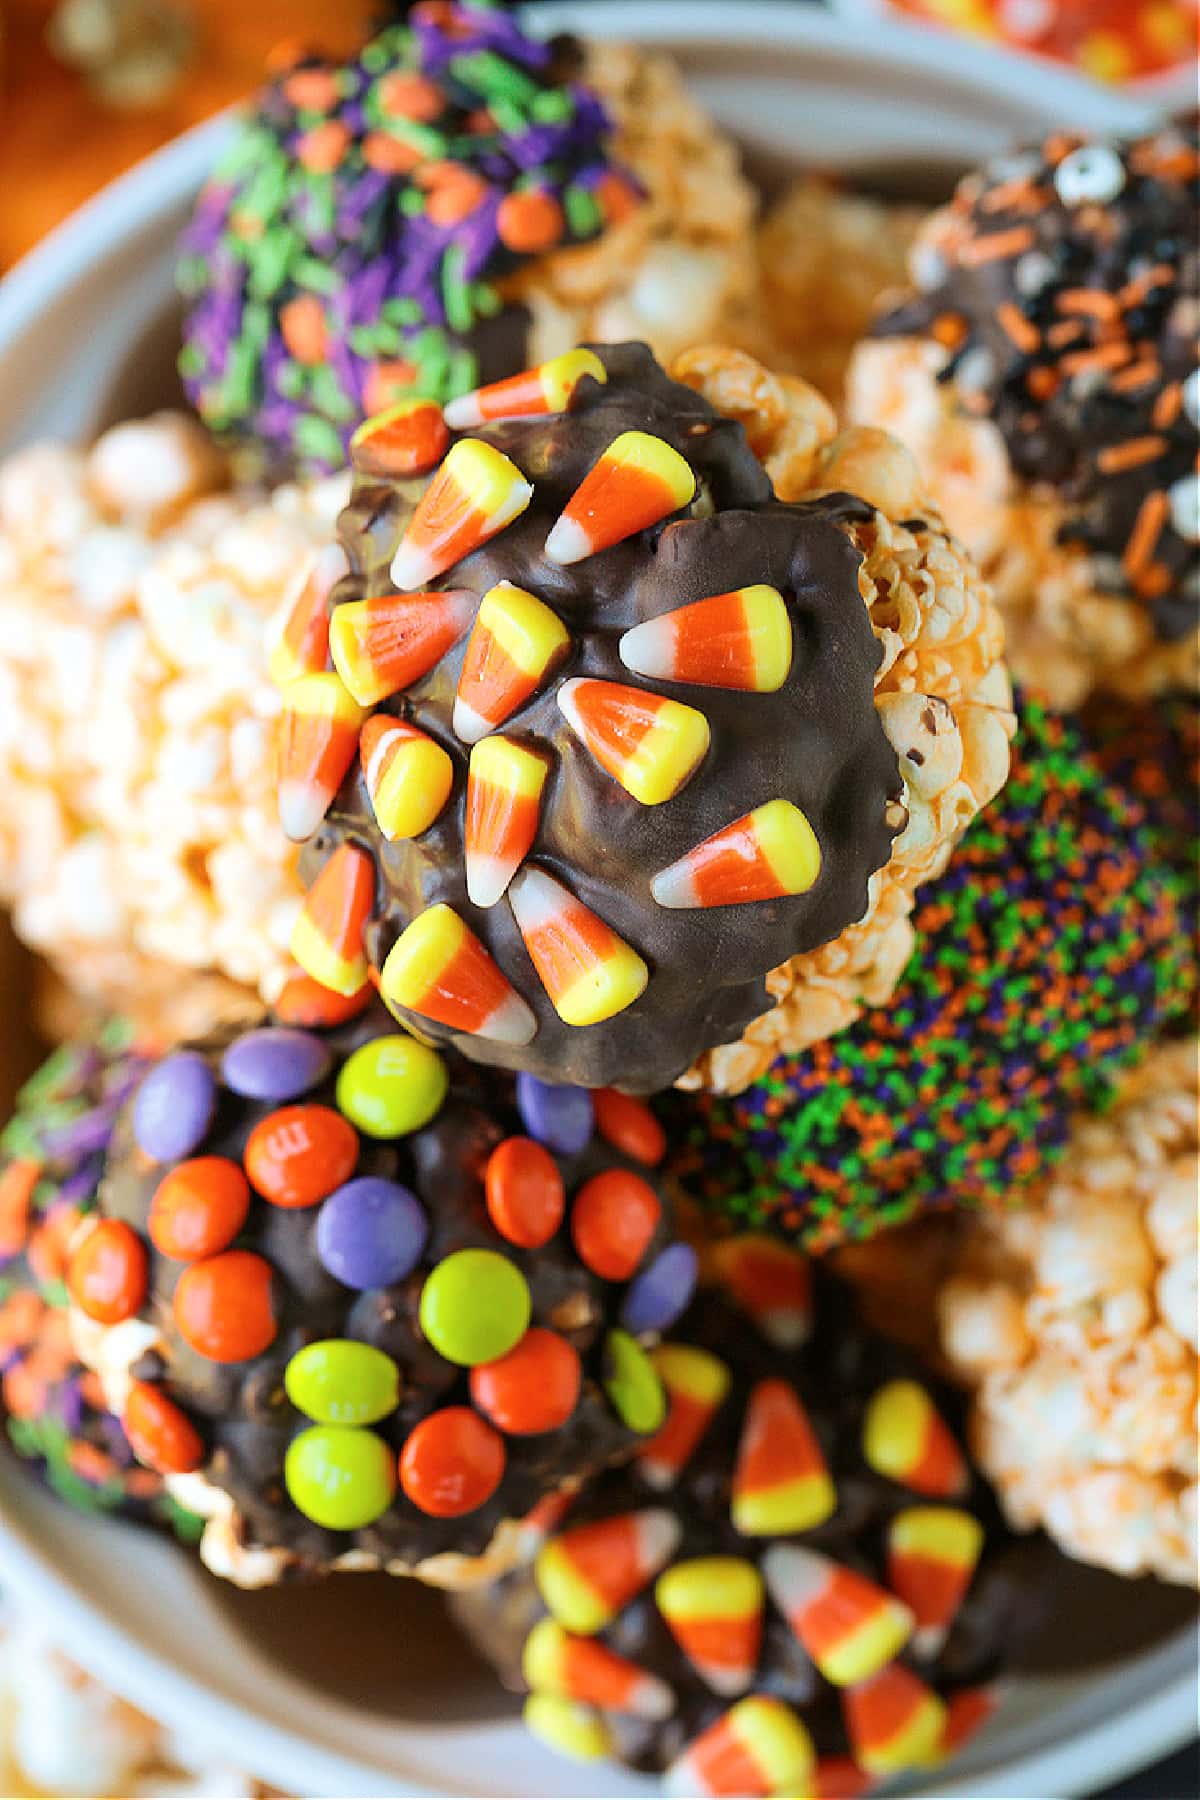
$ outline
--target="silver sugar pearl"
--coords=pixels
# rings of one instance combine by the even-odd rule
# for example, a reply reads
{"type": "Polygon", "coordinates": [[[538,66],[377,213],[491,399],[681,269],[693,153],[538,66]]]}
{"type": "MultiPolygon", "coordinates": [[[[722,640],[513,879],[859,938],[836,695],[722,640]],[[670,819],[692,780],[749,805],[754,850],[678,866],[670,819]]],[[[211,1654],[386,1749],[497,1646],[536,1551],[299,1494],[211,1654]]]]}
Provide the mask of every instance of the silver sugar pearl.
{"type": "Polygon", "coordinates": [[[1054,184],[1060,198],[1067,207],[1086,203],[1106,203],[1116,198],[1127,184],[1124,166],[1116,151],[1105,143],[1092,143],[1078,148],[1063,159],[1054,172],[1054,184]]]}
{"type": "Polygon", "coordinates": [[[1189,543],[1200,542],[1200,475],[1192,473],[1179,478],[1167,491],[1172,526],[1178,535],[1189,543]]]}

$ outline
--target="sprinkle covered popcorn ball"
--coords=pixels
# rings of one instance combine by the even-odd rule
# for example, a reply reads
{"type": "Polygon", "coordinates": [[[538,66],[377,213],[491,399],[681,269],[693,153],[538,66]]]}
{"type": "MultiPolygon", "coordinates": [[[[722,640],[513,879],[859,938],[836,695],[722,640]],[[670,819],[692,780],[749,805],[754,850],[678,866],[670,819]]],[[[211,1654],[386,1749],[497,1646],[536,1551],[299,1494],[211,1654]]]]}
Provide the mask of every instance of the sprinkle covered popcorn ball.
{"type": "Polygon", "coordinates": [[[1077,1117],[1063,1161],[1016,1212],[980,1221],[963,1241],[938,1301],[943,1348],[955,1372],[973,1388],[972,1446],[1015,1527],[1046,1529],[1069,1555],[1128,1576],[1150,1572],[1175,1583],[1197,1584],[1197,1403],[1197,1043],[1190,1039],[1158,1048],[1125,1083],[1111,1113],[1077,1117]]]}
{"type": "Polygon", "coordinates": [[[850,416],[894,431],[915,452],[950,523],[977,557],[1004,613],[1014,674],[1066,710],[1098,686],[1135,697],[1197,684],[1200,587],[1200,490],[1194,463],[1200,408],[1200,275],[1194,233],[1200,165],[1196,122],[1181,119],[1139,139],[1094,141],[1060,131],[1033,149],[999,159],[961,183],[953,203],[924,227],[910,262],[917,295],[884,315],[855,356],[848,379],[850,416]]]}
{"type": "Polygon", "coordinates": [[[666,1776],[667,1792],[685,1795],[865,1794],[890,1777],[943,1764],[992,1716],[999,1698],[991,1684],[1041,1608],[989,1496],[969,1468],[937,1393],[904,1355],[856,1324],[846,1292],[782,1248],[749,1237],[727,1246],[744,1305],[707,1293],[654,1356],[671,1400],[665,1428],[625,1469],[611,1472],[585,1491],[524,1572],[453,1602],[456,1616],[508,1685],[528,1694],[524,1716],[531,1731],[559,1753],[584,1760],[608,1758],[666,1776]]]}
{"type": "Polygon", "coordinates": [[[382,1034],[370,1012],[335,1034],[262,1024],[172,1052],[152,1067],[115,1125],[103,1185],[103,1218],[76,1242],[67,1274],[78,1341],[142,1462],[165,1477],[169,1491],[208,1521],[200,1549],[208,1568],[246,1587],[270,1584],[289,1571],[382,1568],[453,1588],[504,1570],[521,1553],[525,1519],[660,1427],[665,1399],[647,1349],[689,1304],[696,1275],[696,1253],[672,1235],[671,1210],[653,1174],[666,1146],[651,1114],[637,1101],[477,1072],[404,1035],[382,1034]]]}
{"type": "Polygon", "coordinates": [[[914,887],[944,863],[968,819],[1003,785],[1011,724],[997,622],[986,591],[936,521],[923,516],[915,470],[900,447],[863,431],[836,440],[827,403],[734,352],[693,352],[670,381],[643,346],[583,348],[437,410],[426,404],[379,416],[355,435],[355,492],[340,529],[351,572],[325,608],[298,607],[284,634],[296,653],[284,675],[280,810],[290,836],[310,839],[304,866],[313,883],[291,949],[313,978],[347,992],[376,970],[383,998],[403,1021],[450,1040],[467,1055],[582,1084],[654,1090],[695,1065],[690,1080],[743,1085],[783,1048],[835,1029],[860,994],[889,992],[914,887]]]}
{"type": "Polygon", "coordinates": [[[181,367],[191,398],[212,428],[282,467],[339,468],[360,420],[414,394],[440,402],[568,348],[581,337],[647,336],[667,354],[714,332],[727,305],[750,284],[752,199],[731,146],[691,101],[671,64],[632,48],[530,38],[505,6],[426,0],[342,66],[310,55],[275,72],[203,192],[183,243],[179,274],[188,307],[181,367]]]}

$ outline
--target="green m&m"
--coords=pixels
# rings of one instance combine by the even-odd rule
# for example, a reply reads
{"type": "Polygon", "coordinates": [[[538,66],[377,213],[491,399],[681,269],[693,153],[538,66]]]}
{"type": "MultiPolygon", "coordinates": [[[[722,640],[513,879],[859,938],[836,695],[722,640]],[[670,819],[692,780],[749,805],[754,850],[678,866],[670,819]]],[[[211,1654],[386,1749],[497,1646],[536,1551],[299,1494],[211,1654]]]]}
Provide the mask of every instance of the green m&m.
{"type": "Polygon", "coordinates": [[[420,1299],[420,1326],[428,1342],[444,1357],[455,1364],[471,1367],[497,1360],[518,1344],[530,1323],[531,1301],[528,1285],[519,1269],[502,1254],[485,1249],[463,1249],[445,1258],[427,1277],[420,1299]]]}
{"type": "Polygon", "coordinates": [[[632,1336],[620,1329],[612,1329],[605,1340],[604,1390],[621,1419],[633,1431],[645,1434],[657,1431],[664,1421],[667,1408],[661,1380],[650,1358],[632,1336]]]}
{"type": "Polygon", "coordinates": [[[340,1425],[317,1425],[299,1434],[288,1447],[283,1475],[289,1496],[299,1511],[318,1525],[333,1531],[355,1531],[375,1522],[390,1507],[397,1483],[396,1459],[386,1443],[371,1431],[340,1425]]]}
{"type": "Polygon", "coordinates": [[[378,1139],[393,1139],[417,1131],[430,1122],[441,1108],[448,1089],[448,1072],[440,1054],[408,1035],[395,1034],[379,1037],[351,1053],[338,1075],[336,1093],[338,1108],[361,1132],[378,1139]]]}
{"type": "Polygon", "coordinates": [[[375,1347],[350,1340],[329,1339],[307,1345],[290,1359],[285,1374],[285,1388],[293,1406],[318,1423],[336,1425],[368,1425],[385,1417],[397,1407],[400,1389],[399,1372],[394,1360],[375,1347]]]}

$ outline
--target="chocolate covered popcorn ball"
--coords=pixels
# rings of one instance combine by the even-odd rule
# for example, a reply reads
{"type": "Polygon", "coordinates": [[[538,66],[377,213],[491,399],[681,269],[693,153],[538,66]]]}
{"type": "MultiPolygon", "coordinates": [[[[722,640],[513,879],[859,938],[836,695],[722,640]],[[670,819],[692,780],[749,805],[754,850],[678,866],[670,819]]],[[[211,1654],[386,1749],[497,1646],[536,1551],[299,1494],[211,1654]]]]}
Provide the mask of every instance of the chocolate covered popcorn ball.
{"type": "Polygon", "coordinates": [[[735,1098],[701,1095],[663,1105],[677,1171],[722,1229],[770,1228],[812,1249],[826,1249],[931,1211],[970,1206],[1003,1207],[1030,1190],[1066,1150],[1073,1111],[1107,1103],[1119,1074],[1159,1032],[1187,1022],[1197,1001],[1194,927],[1197,886],[1194,844],[1188,847],[1191,870],[1172,866],[1162,815],[1106,774],[1081,727],[1024,703],[1009,783],[993,807],[969,829],[950,868],[922,892],[914,918],[917,946],[889,1005],[865,1013],[839,1036],[781,1063],[735,1098]]]}
{"type": "Polygon", "coordinates": [[[337,1034],[262,1024],[174,1051],[150,1070],[117,1122],[103,1183],[103,1219],[75,1247],[68,1275],[79,1342],[140,1458],[182,1502],[208,1519],[200,1551],[210,1569],[246,1587],[269,1584],[289,1573],[379,1567],[452,1587],[504,1570],[521,1551],[524,1519],[660,1427],[665,1398],[646,1349],[688,1305],[696,1275],[696,1253],[673,1236],[671,1210],[653,1174],[666,1146],[648,1110],[629,1099],[477,1072],[404,1035],[383,1034],[369,1013],[337,1034]]]}
{"type": "Polygon", "coordinates": [[[752,199],[731,146],[690,100],[670,62],[631,48],[532,38],[503,5],[425,0],[343,65],[309,55],[274,72],[203,192],[183,242],[178,276],[188,306],[181,367],[190,396],[208,425],[273,465],[327,469],[343,465],[351,435],[363,418],[414,394],[440,402],[571,347],[581,337],[647,336],[668,354],[713,332],[728,302],[750,285],[752,199]]]}
{"type": "Polygon", "coordinates": [[[906,1356],[856,1323],[848,1293],[788,1250],[743,1238],[734,1265],[750,1314],[721,1295],[706,1293],[654,1357],[671,1400],[665,1427],[626,1469],[612,1471],[585,1491],[527,1568],[491,1589],[455,1599],[454,1614],[511,1687],[527,1692],[525,1722],[559,1753],[586,1760],[607,1758],[666,1777],[667,1792],[683,1795],[858,1795],[903,1772],[913,1775],[946,1762],[995,1711],[994,1680],[1042,1608],[990,1497],[969,1467],[952,1426],[954,1399],[934,1389],[906,1356]]]}
{"type": "Polygon", "coordinates": [[[1196,120],[1189,117],[1140,138],[1104,140],[1056,131],[1039,147],[998,159],[961,183],[953,203],[925,226],[911,260],[917,295],[885,315],[856,354],[848,384],[851,416],[896,432],[917,454],[948,519],[978,559],[1004,613],[1014,674],[1062,708],[1074,707],[1096,686],[1134,696],[1197,685],[1200,499],[1194,462],[1200,406],[1197,348],[1200,296],[1195,227],[1200,161],[1196,120]]]}
{"type": "Polygon", "coordinates": [[[943,863],[966,822],[1001,784],[1008,767],[1008,693],[990,601],[940,527],[919,517],[916,476],[904,452],[865,433],[834,441],[828,407],[807,387],[780,383],[743,355],[701,352],[684,363],[687,384],[668,379],[644,346],[588,347],[437,409],[426,402],[379,416],[356,434],[354,495],[340,527],[351,570],[325,607],[299,606],[287,628],[280,813],[313,882],[291,949],[312,978],[348,992],[377,970],[382,996],[399,1018],[477,1058],[584,1085],[651,1091],[681,1075],[736,1086],[788,1045],[837,1027],[842,993],[888,992],[893,940],[918,882],[943,863]],[[805,497],[777,500],[767,470],[805,497]]]}
{"type": "Polygon", "coordinates": [[[1198,1577],[1197,1398],[1197,1042],[1192,1038],[1158,1048],[1123,1084],[1111,1112],[1079,1114],[1058,1169],[1023,1198],[1020,1210],[979,1221],[960,1243],[938,1302],[943,1348],[955,1374],[973,1389],[970,1441],[1016,1528],[1043,1527],[1070,1556],[1131,1576],[1150,1572],[1167,1581],[1196,1585],[1198,1577]]]}

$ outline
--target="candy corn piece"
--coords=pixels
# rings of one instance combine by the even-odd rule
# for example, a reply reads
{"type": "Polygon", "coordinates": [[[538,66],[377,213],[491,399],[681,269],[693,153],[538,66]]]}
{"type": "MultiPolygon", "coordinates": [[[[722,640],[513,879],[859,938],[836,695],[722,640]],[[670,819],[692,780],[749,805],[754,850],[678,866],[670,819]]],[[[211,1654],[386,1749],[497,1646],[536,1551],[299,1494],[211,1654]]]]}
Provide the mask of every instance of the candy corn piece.
{"type": "Polygon", "coordinates": [[[322,672],[302,676],[285,687],[278,733],[278,804],[280,821],[287,837],[301,843],[317,830],[355,757],[363,713],[336,673],[322,672]]]}
{"type": "Polygon", "coordinates": [[[696,476],[685,458],[662,439],[639,431],[626,431],[613,440],[573,494],[544,542],[547,559],[564,566],[574,564],[627,538],[690,504],[696,492],[696,476]]]}
{"type": "Polygon", "coordinates": [[[273,683],[281,688],[305,675],[326,669],[329,636],[327,602],[330,592],[348,569],[347,556],[338,544],[326,546],[314,554],[308,574],[269,657],[268,672],[273,683]]]}
{"type": "Polygon", "coordinates": [[[653,1507],[571,1528],[542,1547],[533,1566],[536,1583],[550,1614],[569,1632],[590,1636],[604,1629],[668,1562],[680,1541],[681,1529],[673,1513],[653,1507]]]}
{"type": "Polygon", "coordinates": [[[873,1776],[888,1776],[926,1762],[936,1751],[946,1725],[946,1707],[936,1695],[902,1664],[894,1661],[866,1681],[848,1689],[843,1693],[843,1709],[855,1761],[873,1776]]]}
{"type": "Polygon", "coordinates": [[[559,1529],[572,1509],[574,1495],[561,1491],[544,1495],[520,1522],[518,1530],[519,1562],[529,1562],[546,1541],[559,1529]]]}
{"type": "Polygon", "coordinates": [[[874,1471],[931,1498],[951,1498],[962,1494],[969,1485],[969,1472],[958,1443],[938,1413],[926,1389],[914,1380],[895,1380],[880,1388],[870,1401],[864,1422],[863,1447],[865,1458],[874,1471]]]}
{"type": "Polygon", "coordinates": [[[779,1349],[795,1349],[807,1341],[812,1329],[812,1281],[809,1261],[796,1251],[764,1235],[749,1233],[733,1237],[714,1245],[710,1254],[713,1273],[766,1339],[779,1349]]]}
{"type": "Polygon", "coordinates": [[[469,437],[454,443],[418,504],[391,564],[391,577],[398,589],[413,592],[497,534],[528,506],[533,490],[514,463],[497,448],[469,437]]]}
{"type": "Polygon", "coordinates": [[[888,1581],[894,1592],[909,1606],[915,1618],[914,1648],[925,1657],[937,1653],[970,1585],[983,1544],[983,1527],[974,1516],[954,1507],[911,1507],[893,1517],[888,1532],[888,1581]]]}
{"type": "Polygon", "coordinates": [[[582,348],[576,348],[526,371],[483,387],[449,402],[444,409],[445,422],[454,430],[469,430],[489,421],[554,414],[567,410],[576,387],[588,375],[601,384],[607,384],[607,371],[595,352],[582,348]]]}
{"type": "Polygon", "coordinates": [[[437,403],[414,395],[367,419],[353,434],[350,441],[350,458],[353,466],[362,472],[387,478],[401,478],[425,473],[435,467],[445,453],[450,440],[446,422],[437,403]]]}
{"type": "Polygon", "coordinates": [[[672,1715],[676,1697],[668,1684],[591,1638],[568,1634],[558,1622],[547,1617],[536,1625],[525,1642],[522,1663],[524,1678],[531,1689],[648,1720],[662,1720],[672,1715]]]}
{"type": "Polygon", "coordinates": [[[336,606],[330,621],[330,649],[335,666],[349,692],[366,708],[408,687],[427,673],[462,636],[475,615],[475,596],[463,590],[372,597],[336,606]]]}
{"type": "Polygon", "coordinates": [[[665,1344],[652,1351],[651,1358],[668,1400],[668,1417],[656,1436],[640,1450],[636,1460],[639,1472],[648,1485],[660,1492],[672,1486],[693,1455],[729,1388],[730,1376],[727,1366],[706,1350],[685,1345],[665,1344]]]}
{"type": "Polygon", "coordinates": [[[388,715],[376,714],[366,720],[360,735],[360,758],[368,793],[379,829],[390,842],[413,838],[426,831],[440,814],[451,793],[454,776],[453,762],[445,750],[425,733],[388,715]]]}
{"type": "Polygon", "coordinates": [[[753,1797],[757,1800],[806,1794],[815,1768],[815,1753],[809,1733],[794,1711],[778,1698],[755,1695],[741,1700],[712,1725],[699,1735],[668,1770],[664,1778],[666,1792],[685,1800],[722,1800],[726,1797],[753,1797]]]}
{"type": "Polygon", "coordinates": [[[935,1767],[956,1755],[988,1722],[996,1712],[1001,1697],[995,1687],[961,1688],[947,1698],[944,1725],[936,1747],[924,1760],[924,1767],[935,1767]]]}
{"type": "Polygon", "coordinates": [[[625,632],[618,645],[621,661],[633,672],[649,678],[757,693],[776,692],[788,677],[794,652],[791,621],[783,597],[775,587],[757,584],[704,599],[645,622],[625,632]]]}
{"type": "Polygon", "coordinates": [[[596,1761],[610,1756],[614,1748],[612,1733],[600,1715],[589,1706],[556,1695],[535,1693],[526,1700],[523,1711],[524,1724],[532,1735],[557,1753],[578,1761],[596,1761]]]}
{"type": "Polygon", "coordinates": [[[804,813],[788,801],[778,799],[765,803],[709,837],[654,877],[650,887],[654,898],[663,908],[682,909],[717,907],[798,895],[812,887],[820,871],[821,857],[818,841],[804,813]]]}
{"type": "Polygon", "coordinates": [[[544,758],[503,736],[491,736],[475,746],[471,753],[468,775],[464,841],[467,892],[473,903],[486,909],[499,901],[533,844],[538,828],[541,795],[549,771],[544,758]]]}
{"type": "Polygon", "coordinates": [[[292,933],[290,953],[305,972],[323,986],[347,997],[357,992],[368,980],[368,965],[362,937],[374,903],[375,871],[370,855],[356,846],[345,842],[334,851],[310,887],[292,933]]]}
{"type": "Polygon", "coordinates": [[[647,807],[668,801],[684,786],[705,756],[711,737],[705,715],[686,705],[640,689],[588,678],[576,678],[563,683],[556,700],[569,725],[599,764],[635,799],[647,807]]]}
{"type": "Polygon", "coordinates": [[[776,1544],[767,1551],[762,1566],[770,1596],[821,1673],[835,1686],[844,1687],[866,1680],[897,1655],[912,1634],[914,1619],[909,1609],[866,1578],[818,1553],[796,1545],[776,1544]]]}
{"type": "Polygon", "coordinates": [[[509,890],[510,903],[525,946],[553,1006],[565,1023],[578,1027],[594,1024],[616,1015],[636,1001],[647,985],[649,970],[639,955],[564,887],[540,869],[525,866],[512,880],[509,890]]]}
{"type": "Polygon", "coordinates": [[[467,647],[454,706],[453,725],[457,736],[472,745],[505,722],[531,696],[548,673],[565,657],[570,645],[570,636],[558,616],[531,593],[510,583],[501,583],[484,594],[467,647]]]}
{"type": "Polygon", "coordinates": [[[438,903],[414,918],[391,949],[380,974],[380,992],[390,1006],[405,1008],[459,1032],[512,1044],[527,1044],[536,1033],[536,1018],[463,920],[447,905],[438,903]]]}
{"type": "Polygon", "coordinates": [[[706,1684],[718,1695],[733,1696],[743,1693],[752,1685],[760,1651],[764,1610],[763,1580],[753,1563],[734,1557],[713,1556],[675,1564],[660,1575],[654,1587],[657,1607],[677,1643],[706,1684]]]}
{"type": "Polygon", "coordinates": [[[837,1504],[834,1486],[807,1415],[793,1388],[782,1379],[767,1379],[756,1384],[749,1397],[733,1480],[731,1514],[736,1529],[747,1536],[765,1536],[809,1530],[828,1519],[837,1504]]]}
{"type": "Polygon", "coordinates": [[[856,1765],[851,1758],[844,1756],[818,1757],[810,1791],[811,1800],[859,1800],[876,1786],[874,1780],[856,1765]]]}

